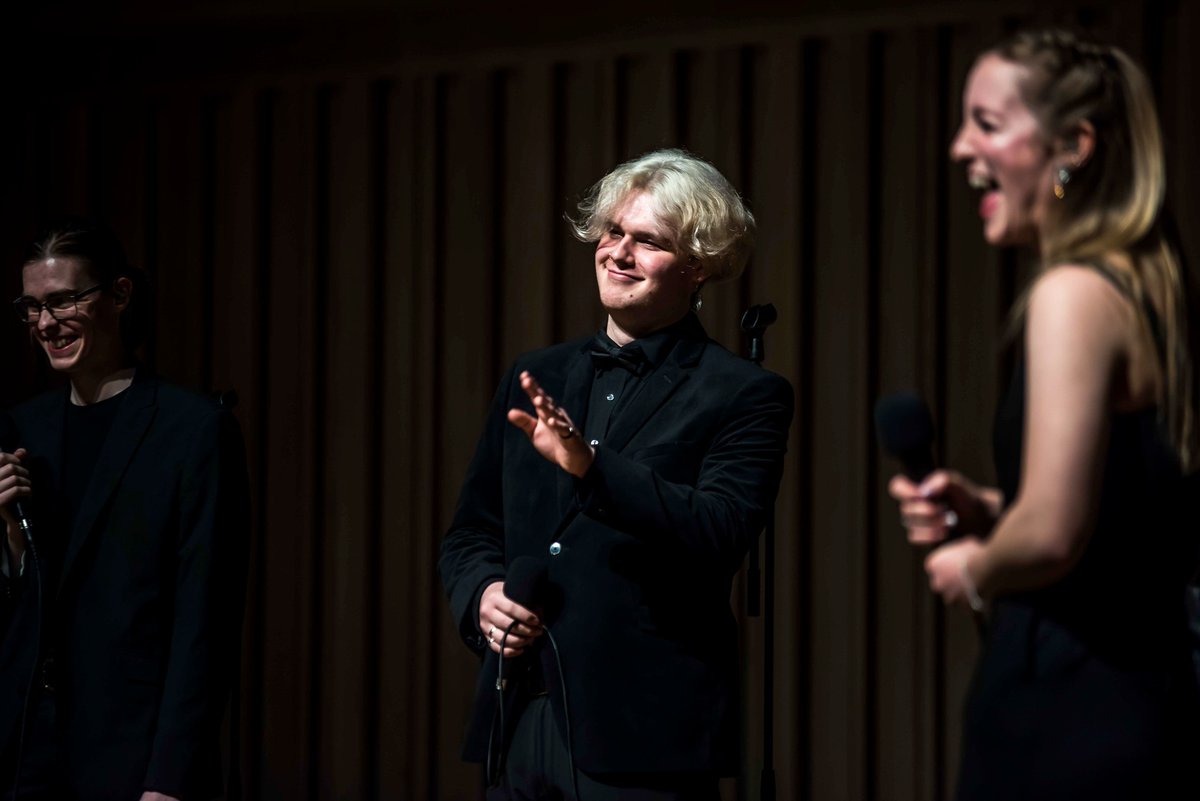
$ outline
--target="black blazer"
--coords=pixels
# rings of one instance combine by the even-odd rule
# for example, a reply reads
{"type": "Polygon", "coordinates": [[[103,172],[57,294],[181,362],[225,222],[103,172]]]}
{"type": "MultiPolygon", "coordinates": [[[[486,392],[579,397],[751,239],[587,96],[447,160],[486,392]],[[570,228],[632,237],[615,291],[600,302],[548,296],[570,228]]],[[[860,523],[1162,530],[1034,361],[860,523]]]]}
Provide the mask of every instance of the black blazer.
{"type": "MultiPolygon", "coordinates": [[[[241,434],[233,417],[210,400],[146,376],[140,369],[115,418],[73,527],[68,530],[60,500],[66,391],[53,392],[21,405],[12,413],[29,456],[34,491],[33,510],[44,594],[43,654],[53,654],[59,722],[65,737],[66,779],[79,799],[137,798],[147,788],[185,799],[209,798],[222,791],[218,733],[239,642],[249,531],[248,485],[241,434]]],[[[35,593],[28,579],[15,616],[5,633],[0,670],[0,744],[15,750],[24,688],[34,661],[35,593]]]]}
{"type": "MultiPolygon", "coordinates": [[[[579,481],[538,455],[523,433],[505,420],[508,408],[533,409],[519,383],[519,372],[527,369],[577,422],[584,420],[594,372],[586,339],[570,342],[520,357],[499,386],[441,553],[439,568],[461,636],[473,648],[485,654],[464,756],[477,761],[485,757],[495,698],[496,659],[477,632],[478,599],[484,585],[504,577],[507,565],[521,554],[546,559],[554,608],[542,615],[560,645],[576,765],[591,773],[715,772],[729,776],[739,769],[737,629],[729,605],[732,580],[776,496],[794,403],[787,381],[729,353],[707,337],[695,318],[686,333],[615,418],[586,478],[579,481]]],[[[554,657],[540,640],[535,658],[540,658],[561,723],[564,718],[554,657]]]]}

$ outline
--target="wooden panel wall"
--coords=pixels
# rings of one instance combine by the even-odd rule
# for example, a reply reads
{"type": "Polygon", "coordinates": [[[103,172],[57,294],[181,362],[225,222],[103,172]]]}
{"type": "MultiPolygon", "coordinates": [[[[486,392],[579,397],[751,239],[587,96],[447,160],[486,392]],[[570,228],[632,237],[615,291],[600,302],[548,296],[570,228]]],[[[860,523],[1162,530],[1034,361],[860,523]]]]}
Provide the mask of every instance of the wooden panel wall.
{"type": "MultiPolygon", "coordinates": [[[[984,246],[971,194],[945,155],[959,116],[959,92],[974,53],[1006,29],[1027,21],[1085,21],[1146,59],[1159,90],[1172,164],[1171,201],[1186,222],[1200,209],[1193,131],[1200,15],[1187,3],[1073,5],[1052,13],[787,24],[756,31],[714,30],[564,52],[549,45],[503,56],[296,76],[254,75],[163,88],[158,85],[39,103],[3,127],[3,258],[15,266],[36,222],[55,212],[86,213],[109,220],[154,279],[157,336],[146,358],[161,374],[197,388],[237,388],[256,501],[239,726],[244,797],[255,799],[479,799],[480,773],[457,758],[476,666],[454,633],[434,570],[437,548],[498,375],[516,353],[599,327],[588,247],[572,239],[562,218],[575,198],[617,161],[658,146],[684,146],[711,160],[745,192],[761,224],[758,254],[741,282],[707,290],[702,318],[714,336],[739,349],[737,317],[747,303],[773,301],[781,317],[768,336],[768,365],[794,382],[798,403],[779,508],[775,757],[781,799],[946,799],[954,782],[961,700],[978,645],[967,617],[943,613],[927,591],[920,558],[904,542],[884,485],[894,466],[878,455],[869,424],[873,402],[883,392],[916,387],[932,400],[947,462],[988,481],[990,410],[1004,378],[999,329],[1027,263],[984,246]]],[[[756,798],[760,758],[761,620],[744,620],[746,778],[723,788],[729,798],[756,798]]],[[[0,343],[6,369],[0,400],[7,405],[52,382],[15,330],[0,343]]],[[[17,272],[9,270],[3,287],[15,296],[17,272]]]]}

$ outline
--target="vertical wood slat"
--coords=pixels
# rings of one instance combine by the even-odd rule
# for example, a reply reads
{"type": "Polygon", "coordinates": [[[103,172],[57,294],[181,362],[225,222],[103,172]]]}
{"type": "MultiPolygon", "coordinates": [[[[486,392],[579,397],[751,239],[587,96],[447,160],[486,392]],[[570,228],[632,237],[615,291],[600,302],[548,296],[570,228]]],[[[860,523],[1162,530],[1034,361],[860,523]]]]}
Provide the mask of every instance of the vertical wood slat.
{"type": "MultiPolygon", "coordinates": [[[[677,144],[716,165],[737,189],[745,191],[741,154],[750,144],[742,141],[738,115],[743,100],[737,49],[706,49],[679,54],[675,59],[677,144]]],[[[745,775],[757,775],[762,764],[762,654],[761,625],[746,624],[746,571],[742,570],[733,584],[731,603],[742,632],[741,644],[743,724],[749,734],[742,754],[745,775]]],[[[709,336],[737,353],[741,352],[739,331],[740,283],[737,279],[721,282],[709,279],[703,290],[703,305],[698,315],[709,336]]],[[[737,795],[736,783],[731,780],[721,786],[722,798],[728,801],[737,795]]]]}
{"type": "MultiPolygon", "coordinates": [[[[802,117],[805,105],[796,101],[803,98],[800,45],[794,43],[757,49],[752,56],[751,140],[742,144],[750,154],[746,184],[752,187],[759,232],[756,252],[747,277],[752,302],[771,302],[778,308],[779,320],[766,334],[766,368],[785,375],[796,389],[802,385],[801,371],[805,369],[799,332],[803,329],[808,300],[803,293],[803,272],[814,268],[802,260],[802,217],[805,213],[799,191],[804,174],[802,117]]],[[[807,530],[801,523],[800,494],[794,491],[801,461],[806,458],[799,417],[808,412],[799,393],[777,507],[774,563],[762,568],[774,570],[776,590],[774,712],[775,747],[773,757],[779,788],[791,788],[791,797],[802,797],[803,779],[810,767],[805,726],[808,694],[804,685],[808,670],[801,657],[808,637],[807,610],[796,616],[791,610],[803,609],[810,578],[806,573],[807,530]]],[[[751,675],[746,677],[746,720],[755,727],[746,734],[756,759],[745,766],[751,793],[757,790],[757,770],[762,760],[762,620],[745,621],[751,675]]]]}
{"type": "MultiPolygon", "coordinates": [[[[715,164],[737,189],[745,190],[744,176],[740,174],[742,150],[751,146],[742,140],[737,112],[742,102],[738,50],[706,48],[679,54],[674,60],[676,99],[676,140],[659,143],[680,146],[715,164]]],[[[742,632],[741,644],[743,724],[748,735],[742,757],[744,775],[757,775],[762,764],[762,654],[761,625],[748,624],[745,612],[746,587],[744,569],[732,585],[731,602],[742,632]]],[[[719,282],[709,280],[703,291],[703,305],[699,316],[709,336],[739,354],[738,312],[741,302],[738,280],[719,282]]],[[[730,779],[721,786],[722,799],[737,798],[737,784],[730,779]]]]}
{"type": "Polygon", "coordinates": [[[1168,205],[1177,223],[1184,253],[1194,267],[1200,258],[1200,230],[1189,222],[1200,218],[1200,190],[1194,177],[1200,173],[1200,163],[1193,142],[1200,102],[1200,82],[1193,79],[1200,74],[1200,64],[1194,44],[1193,34],[1200,26],[1200,10],[1192,3],[1169,4],[1171,11],[1162,18],[1163,51],[1160,63],[1160,85],[1162,89],[1157,95],[1164,128],[1164,143],[1168,168],[1168,205]]]}
{"type": "MultiPolygon", "coordinates": [[[[929,54],[934,50],[927,34],[904,32],[885,44],[882,56],[882,128],[892,133],[883,140],[881,186],[882,206],[879,286],[878,383],[880,394],[913,389],[927,399],[934,361],[929,299],[934,297],[931,236],[937,236],[937,216],[930,200],[936,194],[936,164],[945,159],[944,148],[933,132],[939,130],[929,54]]],[[[876,799],[928,799],[935,795],[929,768],[933,755],[932,681],[929,610],[931,599],[919,552],[906,542],[903,530],[890,513],[896,509],[885,488],[899,465],[884,459],[877,474],[876,487],[879,568],[876,691],[879,700],[875,731],[876,799]]]]}
{"type": "Polygon", "coordinates": [[[34,176],[23,200],[32,211],[33,223],[39,228],[64,216],[88,215],[92,187],[89,181],[90,142],[97,115],[83,104],[58,107],[48,104],[38,108],[28,119],[31,135],[28,157],[34,176]]]}
{"type": "Polygon", "coordinates": [[[240,719],[228,720],[228,727],[238,727],[229,747],[240,740],[239,760],[240,776],[230,776],[227,781],[252,786],[257,774],[256,756],[261,738],[261,711],[257,703],[262,691],[259,670],[263,628],[262,579],[265,555],[261,536],[263,472],[267,463],[262,428],[264,405],[259,378],[262,368],[259,358],[266,340],[265,298],[261,292],[260,265],[256,263],[260,211],[257,113],[256,97],[245,90],[224,101],[214,110],[215,160],[214,168],[213,267],[212,345],[211,388],[217,391],[236,391],[240,402],[236,411],[244,437],[253,506],[245,613],[241,641],[241,668],[237,675],[240,719]]]}
{"type": "Polygon", "coordinates": [[[378,369],[379,344],[370,334],[371,299],[379,288],[373,285],[370,257],[368,153],[369,107],[368,87],[361,81],[353,81],[328,89],[328,184],[327,218],[317,223],[328,227],[327,274],[320,303],[326,351],[325,416],[325,520],[320,569],[324,577],[321,676],[321,759],[323,797],[356,798],[365,797],[366,712],[362,681],[366,671],[367,541],[369,534],[367,452],[372,446],[368,391],[370,372],[378,369]]]}
{"type": "MultiPolygon", "coordinates": [[[[438,266],[446,291],[438,333],[441,343],[441,371],[437,403],[445,417],[437,449],[446,456],[440,465],[437,531],[445,530],[482,426],[483,417],[495,389],[499,369],[490,342],[495,323],[490,243],[495,238],[490,163],[494,95],[487,76],[470,75],[445,80],[445,142],[443,202],[438,210],[443,228],[438,266]]],[[[438,689],[437,752],[450,754],[459,748],[471,693],[462,690],[474,686],[475,663],[466,656],[457,628],[444,605],[439,615],[441,630],[437,653],[447,668],[441,672],[438,689]]],[[[479,787],[478,771],[440,760],[434,795],[447,800],[473,798],[479,787]]]]}
{"type": "Polygon", "coordinates": [[[863,507],[866,478],[863,460],[868,447],[866,290],[867,272],[866,136],[859,120],[866,119],[867,39],[849,36],[826,41],[822,55],[822,85],[842,87],[842,92],[825,92],[817,99],[818,165],[815,178],[822,202],[816,210],[816,330],[818,338],[814,368],[814,418],[821,421],[813,436],[813,560],[820,568],[813,573],[812,617],[813,625],[812,675],[814,680],[811,753],[814,786],[823,787],[829,798],[861,798],[865,796],[864,732],[866,607],[866,518],[863,507]]]}
{"type": "Polygon", "coordinates": [[[97,210],[91,207],[97,188],[95,179],[95,155],[93,147],[97,113],[81,105],[56,111],[60,118],[49,132],[48,154],[52,177],[46,187],[52,191],[51,199],[56,214],[94,215],[97,210]]]}
{"type": "MultiPolygon", "coordinates": [[[[404,575],[410,549],[423,533],[409,525],[423,504],[413,490],[420,460],[414,434],[423,428],[416,413],[417,382],[404,382],[405,376],[417,375],[411,343],[418,332],[416,316],[425,299],[414,284],[421,273],[415,207],[418,141],[415,135],[417,114],[415,80],[401,80],[390,86],[384,97],[385,165],[380,165],[387,189],[383,198],[385,227],[382,292],[386,311],[381,336],[384,407],[380,433],[383,453],[379,481],[382,487],[379,568],[382,577],[404,575]]],[[[432,614],[399,582],[384,581],[380,585],[378,629],[374,634],[379,640],[379,734],[376,757],[378,797],[396,797],[403,786],[421,790],[412,749],[406,748],[407,729],[419,720],[417,708],[406,688],[417,685],[422,671],[417,661],[403,658],[409,649],[399,647],[406,618],[432,614]]]]}
{"type": "MultiPolygon", "coordinates": [[[[676,60],[676,79],[684,99],[685,113],[681,115],[682,129],[679,144],[715,165],[744,197],[751,197],[748,182],[742,174],[743,154],[751,145],[742,141],[741,113],[745,102],[740,48],[722,48],[697,51],[676,60]]],[[[740,279],[719,283],[709,280],[703,291],[703,306],[700,316],[709,335],[736,353],[740,353],[742,343],[738,324],[743,306],[740,279]]],[[[752,259],[751,272],[757,259],[752,259]]]]}
{"type": "Polygon", "coordinates": [[[264,619],[261,712],[263,718],[258,787],[248,795],[270,801],[316,798],[312,781],[318,759],[313,747],[315,722],[311,700],[321,679],[312,667],[318,621],[312,614],[317,566],[312,558],[317,534],[312,476],[318,456],[318,444],[313,438],[316,411],[313,402],[316,378],[309,364],[316,345],[315,332],[322,322],[313,299],[318,298],[313,250],[315,238],[312,201],[314,193],[315,99],[310,91],[290,89],[274,95],[268,112],[273,135],[267,190],[270,199],[266,249],[268,263],[267,360],[268,409],[264,446],[271,460],[261,503],[264,513],[263,615],[264,619]]]}
{"type": "MultiPolygon", "coordinates": [[[[543,346],[552,339],[553,311],[553,271],[560,266],[553,263],[555,234],[564,226],[562,202],[554,193],[553,161],[545,156],[552,152],[553,118],[553,73],[550,64],[536,63],[503,75],[503,88],[502,185],[497,194],[502,261],[492,266],[499,284],[500,312],[500,362],[505,365],[520,353],[543,346]]],[[[580,264],[579,279],[587,279],[586,267],[580,264]]]]}
{"type": "Polygon", "coordinates": [[[153,201],[157,207],[157,225],[154,231],[154,250],[148,257],[146,268],[150,271],[158,314],[154,324],[153,365],[162,375],[185,386],[204,387],[205,379],[208,329],[205,323],[206,284],[208,273],[204,201],[210,173],[204,150],[206,108],[199,98],[184,96],[167,101],[157,118],[155,131],[157,163],[155,168],[156,182],[153,201]]]}
{"type": "MultiPolygon", "coordinates": [[[[415,297],[438,298],[438,283],[434,276],[440,260],[436,230],[437,172],[430,162],[416,171],[414,199],[426,212],[417,216],[420,274],[415,297]]],[[[433,797],[441,760],[435,735],[441,711],[436,691],[440,684],[442,667],[440,663],[430,670],[427,680],[413,685],[414,705],[424,714],[418,717],[425,745],[416,749],[426,760],[422,774],[428,797],[433,797]]],[[[413,518],[415,532],[429,532],[435,538],[440,532],[441,512],[438,506],[441,489],[438,483],[442,461],[437,445],[439,436],[433,425],[418,432],[416,454],[427,458],[429,469],[423,472],[423,480],[413,485],[417,491],[427,489],[426,499],[413,518]]],[[[414,587],[423,590],[419,596],[432,611],[421,620],[434,620],[446,604],[439,584],[431,574],[427,579],[415,582],[414,587]]],[[[414,406],[418,420],[440,421],[437,411],[438,388],[431,383],[416,396],[414,406]]],[[[436,349],[431,353],[414,338],[413,359],[423,375],[437,375],[437,368],[432,361],[441,355],[436,349]]],[[[431,81],[418,87],[418,113],[427,113],[426,119],[433,119],[438,100],[431,81]]],[[[418,332],[436,336],[441,314],[431,302],[417,317],[420,326],[418,332]]],[[[414,565],[433,565],[436,559],[437,542],[417,541],[426,546],[418,550],[414,565]]],[[[423,125],[417,132],[417,141],[425,143],[427,151],[432,151],[439,131],[423,125]]],[[[431,653],[435,653],[442,633],[437,625],[427,625],[426,642],[431,653]]]]}
{"type": "MultiPolygon", "coordinates": [[[[947,389],[945,405],[941,410],[946,464],[983,483],[994,484],[988,424],[998,393],[996,377],[1001,307],[1000,256],[982,240],[982,224],[977,213],[977,197],[967,186],[963,169],[956,167],[948,171],[946,249],[945,306],[940,312],[945,318],[945,373],[939,377],[939,384],[947,389]]],[[[948,613],[945,617],[943,706],[945,739],[944,787],[954,788],[960,754],[962,709],[970,674],[978,653],[979,636],[968,616],[948,613]]],[[[951,91],[960,90],[977,53],[1000,37],[997,29],[983,26],[956,32],[950,54],[951,91]]],[[[959,95],[954,95],[946,128],[952,137],[963,119],[959,95]]]]}
{"type": "MultiPolygon", "coordinates": [[[[44,177],[48,168],[46,151],[42,150],[44,118],[48,112],[42,107],[35,109],[25,109],[12,116],[12,125],[4,127],[5,152],[12,153],[12,159],[6,163],[0,188],[5,200],[4,204],[6,227],[11,235],[6,237],[4,252],[6,265],[13,265],[16,269],[7,270],[2,286],[8,293],[6,297],[16,297],[23,292],[22,263],[39,228],[46,223],[41,193],[53,188],[44,177]]],[[[0,384],[0,402],[6,407],[30,396],[27,387],[47,384],[46,356],[23,327],[13,323],[6,331],[4,347],[0,347],[0,356],[11,370],[0,384]]]]}
{"type": "MultiPolygon", "coordinates": [[[[33,235],[35,225],[27,202],[16,189],[30,186],[36,169],[29,151],[33,111],[13,115],[10,125],[0,127],[0,148],[13,158],[0,160],[0,213],[8,223],[8,235],[0,239],[0,263],[20,266],[33,235]]],[[[0,363],[8,367],[6,380],[0,382],[0,408],[6,409],[23,399],[25,388],[35,384],[34,354],[28,340],[28,334],[17,324],[0,329],[0,363]]],[[[0,290],[5,298],[16,298],[22,293],[21,269],[0,270],[0,290]]]]}
{"type": "MultiPolygon", "coordinates": [[[[614,164],[616,148],[613,120],[617,112],[615,105],[615,69],[609,61],[589,60],[558,66],[557,73],[559,100],[555,113],[560,122],[559,140],[560,176],[558,183],[565,212],[575,216],[575,203],[614,164]]],[[[555,286],[559,308],[555,322],[555,339],[565,339],[594,332],[604,322],[596,298],[596,283],[592,247],[576,240],[564,223],[559,226],[555,286]]]]}
{"type": "Polygon", "coordinates": [[[433,351],[426,345],[434,336],[434,173],[432,160],[424,157],[435,139],[432,81],[425,79],[406,79],[391,93],[386,126],[395,151],[388,164],[387,239],[384,292],[390,314],[385,317],[385,413],[382,432],[385,453],[382,465],[384,530],[381,546],[381,598],[380,689],[379,798],[431,798],[437,750],[427,733],[436,722],[437,708],[429,690],[441,668],[433,660],[418,658],[421,653],[432,653],[431,627],[418,622],[438,619],[444,602],[434,571],[437,541],[433,472],[437,464],[434,449],[434,386],[415,377],[433,375],[433,351]]]}
{"type": "Polygon", "coordinates": [[[625,160],[671,143],[674,138],[676,117],[672,59],[669,53],[649,53],[622,59],[619,65],[623,95],[619,102],[624,101],[617,109],[622,125],[623,135],[621,160],[625,160]]]}
{"type": "MultiPolygon", "coordinates": [[[[923,57],[919,63],[919,85],[923,87],[919,134],[925,145],[921,163],[925,169],[927,190],[921,202],[922,222],[918,232],[922,242],[922,257],[916,277],[924,289],[918,299],[917,319],[919,323],[917,346],[925,357],[920,366],[917,388],[932,402],[937,396],[935,385],[942,380],[937,372],[941,365],[939,351],[943,329],[940,322],[939,289],[945,271],[938,261],[943,251],[938,244],[943,232],[943,181],[938,179],[949,171],[946,155],[947,139],[939,113],[942,99],[940,34],[935,28],[917,31],[917,46],[923,57]]],[[[918,621],[916,656],[916,669],[920,679],[914,691],[918,697],[914,705],[915,722],[921,749],[920,769],[916,778],[917,798],[935,798],[942,783],[938,769],[943,759],[943,723],[938,717],[941,706],[939,668],[941,633],[938,617],[944,605],[933,593],[927,592],[915,601],[914,615],[918,621]]],[[[910,567],[913,582],[921,587],[928,587],[921,555],[914,555],[910,567]]]]}
{"type": "Polygon", "coordinates": [[[127,257],[133,265],[149,270],[150,251],[147,231],[151,203],[150,182],[157,168],[148,162],[155,153],[151,144],[152,126],[156,120],[156,111],[148,105],[131,100],[122,100],[105,105],[105,111],[97,121],[101,162],[92,169],[100,185],[103,207],[95,211],[97,216],[112,226],[124,245],[127,257]]]}
{"type": "MultiPolygon", "coordinates": [[[[265,336],[260,293],[259,266],[256,262],[258,209],[257,184],[258,164],[255,96],[248,92],[241,92],[223,102],[215,111],[214,125],[216,134],[214,195],[217,199],[213,231],[213,295],[216,301],[210,309],[213,340],[212,389],[236,389],[244,409],[257,410],[261,406],[256,375],[259,368],[257,347],[265,336]]],[[[258,433],[249,415],[239,414],[251,459],[258,460],[258,433]]]]}

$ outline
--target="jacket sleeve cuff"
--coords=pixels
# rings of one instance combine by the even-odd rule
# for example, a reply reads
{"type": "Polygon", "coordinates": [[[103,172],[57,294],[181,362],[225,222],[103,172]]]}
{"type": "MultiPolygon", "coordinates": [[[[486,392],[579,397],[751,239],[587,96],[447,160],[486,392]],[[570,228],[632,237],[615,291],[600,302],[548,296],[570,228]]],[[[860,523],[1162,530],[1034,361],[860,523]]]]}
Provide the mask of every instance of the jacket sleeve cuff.
{"type": "Polygon", "coordinates": [[[611,454],[601,446],[595,446],[593,462],[583,477],[575,479],[575,500],[580,512],[595,519],[602,520],[607,516],[611,503],[612,494],[606,479],[606,471],[611,469],[611,454]]]}

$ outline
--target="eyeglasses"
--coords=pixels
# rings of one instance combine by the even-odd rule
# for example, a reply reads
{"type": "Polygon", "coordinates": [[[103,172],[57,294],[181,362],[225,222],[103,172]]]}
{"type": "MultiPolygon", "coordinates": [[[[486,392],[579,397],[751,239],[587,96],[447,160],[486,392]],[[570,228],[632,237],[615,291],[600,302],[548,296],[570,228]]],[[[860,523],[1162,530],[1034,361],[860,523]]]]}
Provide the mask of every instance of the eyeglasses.
{"type": "Polygon", "coordinates": [[[72,319],[78,315],[77,302],[104,288],[104,284],[99,284],[76,293],[62,292],[51,294],[43,303],[29,296],[24,296],[13,301],[14,311],[19,321],[32,325],[37,324],[40,319],[42,310],[45,309],[57,321],[72,319]]]}

